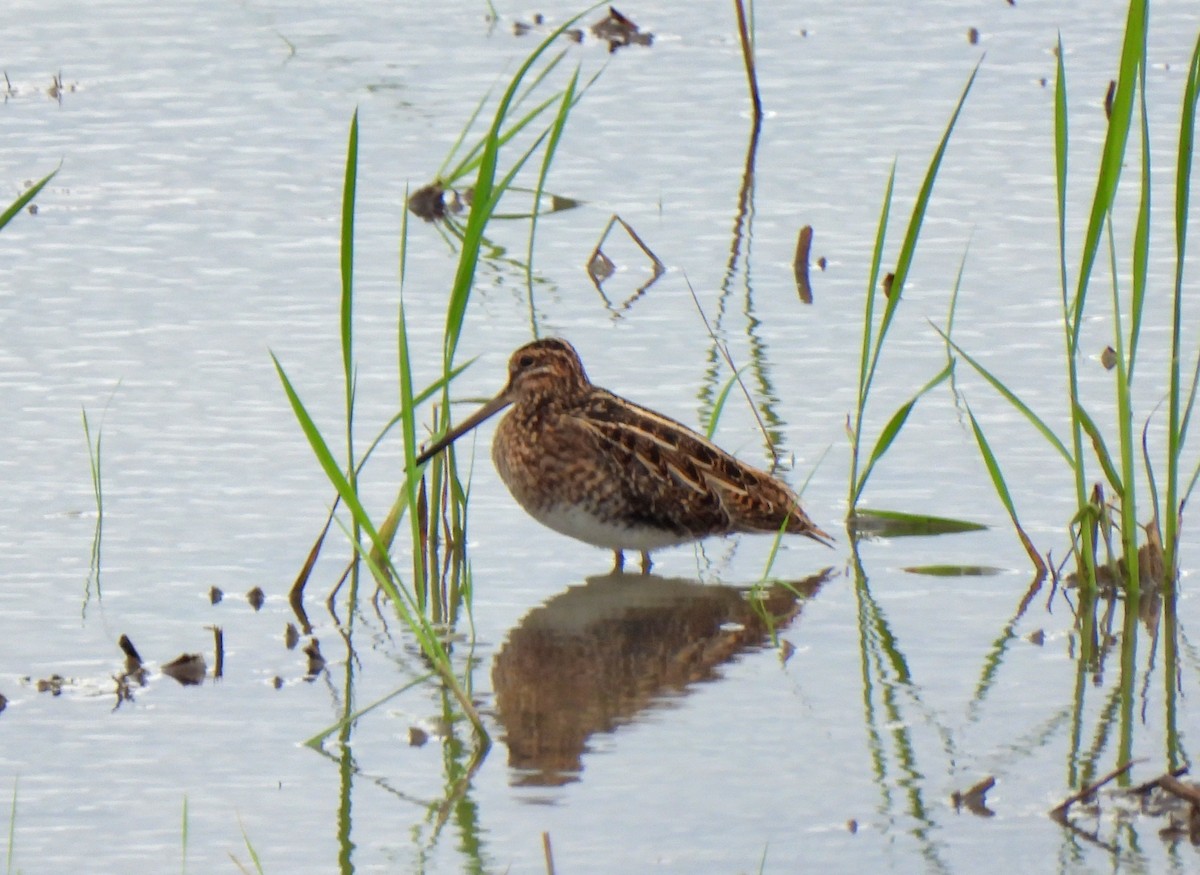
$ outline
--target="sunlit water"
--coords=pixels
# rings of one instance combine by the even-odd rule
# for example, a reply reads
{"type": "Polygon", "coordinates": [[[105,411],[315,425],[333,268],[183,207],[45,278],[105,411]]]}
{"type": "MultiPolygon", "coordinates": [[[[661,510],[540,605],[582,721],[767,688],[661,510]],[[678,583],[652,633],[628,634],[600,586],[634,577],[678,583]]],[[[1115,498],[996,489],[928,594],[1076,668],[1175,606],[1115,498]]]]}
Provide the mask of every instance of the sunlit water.
{"type": "MultiPolygon", "coordinates": [[[[864,542],[858,586],[845,534],[833,553],[802,539],[785,542],[772,573],[808,585],[804,602],[783,598],[786,663],[730,587],[751,585],[767,565],[769,538],[717,541],[658,554],[655,580],[605,579],[611,557],[549,533],[517,511],[479,448],[471,499],[476,694],[497,744],[464,786],[470,736],[438,737],[443,704],[427,684],[399,695],[354,723],[349,748],[302,746],[341,716],[350,666],[356,707],[365,707],[426,672],[415,646],[385,606],[353,618],[353,656],[324,603],[350,553],[335,526],[309,588],[313,634],[287,649],[288,590],[320,528],[332,493],[289,409],[267,351],[276,353],[331,440],[344,433],[338,319],[340,202],[347,130],[356,106],[361,126],[356,278],[357,420],[363,445],[394,412],[398,242],[405,189],[429,182],[481,95],[507,80],[538,36],[513,36],[514,8],[489,25],[482,2],[438,12],[375,4],[94,4],[69,11],[21,1],[5,10],[0,58],[12,86],[1,108],[3,203],[62,162],[38,206],[0,231],[0,695],[0,824],[15,796],[13,868],[26,872],[172,870],[231,871],[257,853],[266,871],[545,871],[543,832],[561,872],[991,871],[1192,870],[1194,847],[1159,835],[1162,819],[1079,815],[1074,833],[1048,818],[1048,809],[1119,762],[1120,609],[1100,671],[1082,671],[1070,601],[1044,587],[1014,624],[1032,575],[953,398],[944,388],[923,400],[867,488],[866,504],[977,520],[994,527],[977,535],[864,542]],[[213,625],[224,630],[224,676],[184,689],[157,669],[184,651],[213,655],[213,625]],[[116,708],[120,634],[128,634],[152,669],[147,685],[116,708]],[[101,439],[104,514],[98,565],[91,561],[97,521],[81,409],[101,439]],[[955,811],[949,797],[990,775],[989,817],[955,811]],[[937,563],[991,567],[989,576],[930,577],[903,570],[937,563]],[[59,697],[35,688],[54,673],[68,680],[59,697]],[[256,586],[268,596],[257,613],[242,595],[256,586]],[[310,674],[312,636],[328,664],[310,674]],[[412,726],[432,734],[423,747],[409,745],[412,726]],[[46,93],[61,70],[61,101],[46,93]]],[[[727,342],[789,459],[812,517],[830,531],[846,513],[846,415],[853,405],[863,292],[888,168],[898,162],[896,217],[906,217],[931,152],[974,65],[987,52],[944,162],[870,416],[870,434],[946,360],[936,333],[965,254],[955,335],[1052,419],[1063,410],[1051,117],[1054,42],[1062,31],[1072,109],[1071,240],[1080,240],[1123,23],[1120,4],[924,4],[912,14],[889,4],[758,4],[755,23],[765,118],[747,214],[734,236],[750,126],[742,63],[729,3],[622,6],[656,41],[610,55],[594,40],[569,49],[565,64],[603,72],[570,119],[549,187],[584,204],[539,223],[532,306],[523,282],[527,224],[493,223],[494,258],[481,266],[460,353],[480,358],[457,385],[463,398],[493,394],[510,351],[537,330],[571,338],[595,381],[694,425],[723,382],[687,284],[727,342]],[[616,242],[610,311],[583,269],[612,212],[632,225],[669,271],[624,311],[621,304],[650,274],[632,245],[616,242]],[[797,233],[814,226],[814,306],[799,304],[791,267],[797,233]]],[[[1200,17],[1188,0],[1154,3],[1147,87],[1159,187],[1139,423],[1159,403],[1166,355],[1162,297],[1171,277],[1170,185],[1182,81],[1200,17]]],[[[1066,467],[1019,415],[960,364],[958,385],[989,432],[1028,530],[1042,550],[1065,556],[1072,497],[1066,467]]],[[[422,382],[435,377],[456,252],[431,225],[410,227],[405,303],[422,382]]],[[[1162,646],[1142,627],[1135,654],[1134,780],[1154,778],[1167,765],[1162,646]]],[[[1188,633],[1196,612],[1184,579],[1177,726],[1186,760],[1199,665],[1188,633]]],[[[1083,375],[1098,412],[1107,411],[1107,308],[1098,304],[1084,340],[1083,375]]],[[[716,434],[721,444],[760,464],[765,450],[746,404],[733,395],[716,434]]],[[[363,489],[381,516],[400,480],[394,441],[366,471],[363,489]]],[[[1200,546],[1188,531],[1183,564],[1192,569],[1200,546]]],[[[1116,228],[1123,259],[1132,224],[1116,228]]]]}

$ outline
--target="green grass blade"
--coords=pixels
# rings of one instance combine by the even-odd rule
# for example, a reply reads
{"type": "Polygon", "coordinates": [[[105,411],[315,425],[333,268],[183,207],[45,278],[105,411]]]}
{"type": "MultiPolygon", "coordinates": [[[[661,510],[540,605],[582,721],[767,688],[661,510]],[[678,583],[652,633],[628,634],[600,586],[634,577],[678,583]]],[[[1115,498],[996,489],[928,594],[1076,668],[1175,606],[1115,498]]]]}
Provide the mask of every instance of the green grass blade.
{"type": "MultiPolygon", "coordinates": [[[[964,250],[951,292],[950,301],[947,310],[946,326],[944,332],[946,337],[952,337],[954,320],[960,291],[970,246],[969,240],[964,250]]],[[[952,358],[952,350],[947,346],[947,357],[952,358]]]]}
{"type": "Polygon", "coordinates": [[[1015,506],[998,461],[969,405],[965,405],[976,441],[992,482],[994,490],[1004,507],[1028,555],[1040,574],[1044,574],[1046,570],[1045,564],[1029,537],[1020,523],[1015,506]]]}
{"type": "MultiPolygon", "coordinates": [[[[1067,226],[1066,205],[1069,135],[1064,51],[1060,32],[1057,44],[1054,113],[1056,182],[1061,300],[1069,399],[1078,398],[1078,372],[1070,284],[1067,268],[1066,233],[1067,226]]],[[[1082,430],[1077,419],[1072,418],[1070,428],[1073,453],[1067,453],[1064,446],[1063,452],[1073,471],[1076,493],[1076,505],[1080,512],[1088,506],[1083,458],[1082,430]]],[[[1090,530],[1084,527],[1081,531],[1082,547],[1078,552],[1081,585],[1085,593],[1095,593],[1095,574],[1092,562],[1093,550],[1090,530]]],[[[1051,433],[1048,429],[1042,433],[1050,439],[1051,433]]]]}
{"type": "Polygon", "coordinates": [[[356,552],[366,563],[375,579],[388,595],[402,619],[417,639],[432,666],[455,697],[471,721],[480,744],[488,745],[488,736],[476,709],[453,673],[448,654],[436,632],[425,618],[420,615],[414,594],[395,584],[396,572],[381,537],[368,516],[349,480],[341,470],[328,446],[302,402],[278,360],[272,352],[272,359],[294,413],[319,463],[353,517],[355,527],[367,533],[372,545],[371,551],[357,538],[357,532],[346,532],[356,552]],[[387,564],[385,569],[374,560],[373,555],[382,556],[387,564]]]}
{"type": "Polygon", "coordinates": [[[953,371],[954,363],[951,361],[904,404],[896,410],[877,440],[852,496],[851,508],[857,503],[873,470],[875,465],[893,443],[918,400],[950,376],[953,371]]]}
{"type": "MultiPolygon", "coordinates": [[[[1116,358],[1114,369],[1116,388],[1118,436],[1121,466],[1121,475],[1117,478],[1112,459],[1094,422],[1080,422],[1088,433],[1106,475],[1121,499],[1120,509],[1123,550],[1127,561],[1126,594],[1135,598],[1140,589],[1138,576],[1136,494],[1133,466],[1132,402],[1129,381],[1129,369],[1132,365],[1132,357],[1127,358],[1124,334],[1115,239],[1110,214],[1107,223],[1111,283],[1113,290],[1113,321],[1116,358]],[[1121,483],[1130,484],[1131,488],[1126,492],[1121,483]]],[[[1076,417],[1087,416],[1079,404],[1073,413],[1076,417]]]]}
{"type": "Polygon", "coordinates": [[[1072,304],[1070,346],[1067,354],[1074,357],[1077,352],[1085,301],[1105,219],[1112,207],[1124,158],[1139,67],[1144,62],[1147,6],[1146,0],[1133,0],[1129,7],[1122,50],[1107,131],[1082,253],[1082,261],[1072,304]]]}
{"type": "Polygon", "coordinates": [[[350,725],[385,703],[402,694],[421,685],[435,676],[431,672],[415,678],[370,704],[347,714],[332,725],[304,741],[303,746],[318,749],[328,737],[350,725]]]}
{"type": "Polygon", "coordinates": [[[1127,380],[1132,383],[1134,376],[1147,284],[1150,241],[1151,179],[1150,137],[1145,92],[1145,71],[1143,65],[1139,74],[1141,153],[1141,194],[1134,239],[1132,283],[1131,290],[1127,380]]]}
{"type": "Polygon", "coordinates": [[[1172,351],[1169,375],[1168,452],[1164,544],[1164,562],[1169,588],[1173,588],[1178,566],[1177,551],[1179,512],[1195,485],[1200,466],[1193,475],[1181,498],[1178,492],[1179,458],[1187,431],[1200,377],[1200,355],[1197,361],[1182,414],[1180,409],[1183,281],[1186,249],[1190,183],[1195,132],[1197,103],[1200,98],[1200,37],[1198,37],[1191,59],[1184,92],[1177,159],[1175,199],[1175,236],[1176,258],[1173,294],[1172,351]]]}
{"type": "Polygon", "coordinates": [[[103,504],[101,466],[101,448],[102,432],[98,430],[95,442],[93,442],[86,408],[82,408],[82,418],[86,441],[88,446],[89,458],[94,495],[96,502],[98,516],[102,519],[103,515],[103,504]]]}
{"type": "Polygon", "coordinates": [[[1069,467],[1074,471],[1075,465],[1073,457],[1062,442],[1041,418],[1011,390],[985,367],[953,341],[939,328],[935,324],[933,327],[954,350],[960,356],[1003,397],[1029,421],[1043,436],[1052,447],[1057,450],[1069,467]]]}
{"type": "Polygon", "coordinates": [[[854,514],[853,498],[855,486],[859,479],[863,419],[870,388],[869,377],[871,370],[875,308],[879,287],[879,278],[894,189],[896,162],[892,162],[882,203],[865,298],[857,396],[853,428],[850,435],[851,445],[850,495],[849,514],[854,514]]]}
{"type": "MultiPolygon", "coordinates": [[[[460,129],[458,136],[448,152],[446,157],[436,173],[436,179],[444,182],[448,179],[446,175],[446,168],[450,163],[461,146],[470,130],[474,125],[481,113],[492,93],[492,89],[490,87],[483,95],[475,107],[464,126],[460,129]]],[[[482,142],[472,149],[482,149],[482,142]]]]}
{"type": "Polygon", "coordinates": [[[17,806],[19,782],[19,777],[14,779],[14,786],[10,813],[8,835],[8,844],[6,858],[6,869],[7,875],[12,875],[13,869],[13,861],[15,850],[15,827],[17,815],[17,806]]]}
{"type": "MultiPolygon", "coordinates": [[[[408,211],[404,211],[400,235],[400,259],[399,263],[400,289],[397,322],[397,333],[401,423],[406,473],[402,493],[410,521],[414,586],[426,590],[427,574],[424,552],[421,548],[422,540],[421,522],[418,511],[417,471],[415,462],[417,446],[416,408],[414,396],[411,363],[404,303],[404,281],[406,269],[408,230],[408,211]]],[[[381,537],[389,550],[399,518],[394,507],[381,530],[381,537]]]]}
{"type": "Polygon", "coordinates": [[[400,393],[405,469],[404,495],[411,527],[414,582],[426,581],[426,570],[424,562],[424,553],[420,546],[422,542],[421,522],[417,510],[417,483],[419,479],[416,469],[416,422],[412,383],[412,378],[403,295],[401,295],[398,317],[398,349],[400,393]]]}
{"type": "Polygon", "coordinates": [[[872,508],[864,510],[856,510],[850,521],[855,535],[879,535],[885,537],[930,536],[953,534],[987,530],[987,526],[973,521],[929,515],[872,508]]]}
{"type": "Polygon", "coordinates": [[[747,365],[732,374],[726,382],[714,400],[705,431],[706,439],[712,439],[718,424],[722,411],[733,388],[737,383],[740,375],[751,366],[747,365]]]}
{"type": "Polygon", "coordinates": [[[873,369],[872,363],[878,356],[877,346],[874,342],[874,311],[879,290],[880,273],[891,206],[893,200],[896,169],[896,163],[893,161],[885,189],[872,257],[872,261],[868,281],[863,323],[863,337],[860,356],[859,383],[859,407],[861,411],[868,396],[873,369]]]}
{"type": "MultiPolygon", "coordinates": [[[[981,60],[975,66],[962,92],[927,170],[926,176],[920,189],[897,261],[888,311],[894,310],[902,292],[916,249],[916,245],[939,169],[951,135],[980,68],[981,60]]],[[[885,324],[890,320],[889,312],[885,312],[884,320],[885,324]]]]}
{"type": "Polygon", "coordinates": [[[1074,415],[1079,421],[1084,431],[1092,442],[1098,460],[1113,490],[1118,497],[1125,499],[1125,491],[1122,478],[1115,466],[1102,434],[1096,423],[1086,411],[1081,404],[1076,403],[1074,407],[1074,415]]]}
{"type": "Polygon", "coordinates": [[[343,191],[341,223],[340,254],[341,295],[340,302],[340,329],[346,401],[346,419],[350,470],[353,470],[353,446],[350,441],[352,429],[354,381],[353,346],[353,285],[354,231],[358,153],[358,111],[356,107],[352,117],[348,141],[343,191]]]}
{"type": "Polygon", "coordinates": [[[523,63],[514,76],[499,103],[481,155],[472,204],[463,233],[462,251],[448,303],[446,327],[444,334],[444,370],[449,371],[453,364],[477,264],[484,231],[495,205],[493,194],[501,136],[500,132],[521,81],[533,65],[555,39],[583,15],[602,4],[598,4],[565,22],[538,45],[523,63]]]}
{"type": "Polygon", "coordinates": [[[1066,257],[1066,193],[1067,181],[1069,132],[1066,93],[1066,73],[1063,59],[1064,51],[1060,32],[1058,36],[1055,55],[1056,59],[1056,75],[1054,101],[1055,158],[1056,180],[1056,201],[1058,220],[1061,290],[1063,302],[1064,316],[1069,311],[1069,284],[1066,257]]]}
{"type": "Polygon", "coordinates": [[[322,468],[346,505],[355,517],[366,523],[363,527],[369,536],[374,537],[375,531],[350,481],[337,463],[328,445],[295,390],[278,359],[272,351],[271,357],[294,413],[322,468]]]}
{"type": "MultiPolygon", "coordinates": [[[[357,492],[336,461],[331,450],[303,404],[278,360],[272,352],[272,358],[294,413],[322,468],[339,495],[341,500],[350,511],[356,526],[366,533],[377,551],[386,558],[387,551],[379,534],[358,497],[357,492]]],[[[419,637],[422,630],[419,616],[414,615],[415,603],[411,593],[395,584],[394,580],[377,567],[372,566],[379,584],[402,612],[402,616],[419,637]]],[[[362,546],[350,533],[350,539],[356,550],[361,550],[362,546]]],[[[437,640],[434,655],[441,650],[437,640]]],[[[387,570],[394,573],[394,569],[387,570]]]]}
{"type": "Polygon", "coordinates": [[[58,168],[33,185],[15,200],[0,215],[0,229],[6,226],[21,210],[25,208],[58,173],[58,168]]]}
{"type": "Polygon", "coordinates": [[[240,827],[247,850],[255,867],[255,871],[260,875],[264,875],[264,870],[260,859],[248,835],[239,815],[238,819],[240,827]]]}
{"type": "Polygon", "coordinates": [[[548,174],[570,110],[574,103],[580,68],[577,66],[563,94],[558,112],[551,127],[533,197],[533,207],[531,211],[526,263],[526,279],[528,293],[532,300],[533,288],[533,264],[537,222],[541,212],[540,204],[548,174]]]}
{"type": "MultiPolygon", "coordinates": [[[[478,140],[464,158],[444,178],[439,171],[439,179],[445,182],[452,182],[460,179],[478,168],[482,159],[482,153],[487,147],[487,134],[478,140]]],[[[555,93],[521,117],[502,132],[500,136],[501,147],[511,140],[538,117],[560,97],[560,93],[555,93]]],[[[512,100],[510,109],[514,110],[519,107],[565,57],[565,50],[555,56],[539,71],[521,93],[512,100]]],[[[468,123],[468,127],[476,121],[481,104],[468,123]]],[[[467,131],[465,127],[459,141],[467,131]]]]}
{"type": "MultiPolygon", "coordinates": [[[[561,92],[553,93],[498,135],[497,142],[498,148],[506,145],[554,104],[560,101],[562,96],[561,92]]],[[[468,157],[451,171],[442,181],[447,184],[456,182],[479,168],[483,160],[483,153],[487,147],[487,140],[485,136],[472,150],[468,157]]]]}
{"type": "MultiPolygon", "coordinates": [[[[903,292],[903,286],[910,268],[930,197],[951,135],[979,69],[978,63],[967,81],[928,167],[911,215],[900,250],[890,288],[877,331],[874,326],[874,314],[882,254],[893,191],[895,168],[893,164],[887,187],[873,256],[864,315],[864,330],[860,366],[858,400],[852,439],[852,457],[850,477],[851,495],[849,504],[851,514],[868,478],[874,460],[868,462],[865,469],[859,474],[863,415],[888,332],[903,292]]],[[[907,414],[898,419],[895,414],[892,419],[898,430],[907,414]]]]}

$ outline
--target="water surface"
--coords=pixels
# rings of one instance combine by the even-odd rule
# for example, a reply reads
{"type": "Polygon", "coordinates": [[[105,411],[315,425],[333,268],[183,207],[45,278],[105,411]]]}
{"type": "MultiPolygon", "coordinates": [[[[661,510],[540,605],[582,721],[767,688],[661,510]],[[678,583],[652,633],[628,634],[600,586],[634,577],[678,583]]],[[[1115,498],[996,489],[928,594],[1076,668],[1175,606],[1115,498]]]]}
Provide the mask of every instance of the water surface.
{"type": "MultiPolygon", "coordinates": [[[[880,539],[828,552],[803,539],[785,542],[772,572],[804,594],[782,606],[786,660],[745,612],[742,591],[763,574],[771,539],[745,538],[662,552],[652,580],[607,579],[610,556],[544,531],[517,510],[484,457],[492,425],[481,430],[471,498],[475,692],[498,743],[464,786],[469,736],[440,737],[445,702],[426,684],[397,696],[355,723],[348,745],[302,746],[341,716],[349,671],[360,708],[426,673],[416,648],[387,608],[347,618],[322,607],[351,552],[336,528],[315,571],[307,608],[314,630],[289,650],[287,592],[323,522],[332,494],[292,416],[267,351],[277,354],[327,434],[343,433],[337,313],[340,198],[348,121],[357,106],[361,128],[356,284],[357,416],[363,443],[394,413],[398,240],[405,189],[427,183],[483,93],[510,76],[536,39],[511,32],[528,11],[461,3],[441,12],[361,4],[81,4],[68,14],[18,0],[5,14],[2,176],[10,196],[62,163],[38,207],[0,232],[0,593],[0,800],[16,793],[14,866],[23,872],[126,871],[180,865],[184,800],[190,871],[234,871],[250,840],[267,871],[545,871],[542,834],[549,833],[559,871],[1083,871],[1109,867],[1186,872],[1197,862],[1190,842],[1160,838],[1161,819],[1099,815],[1075,833],[1049,819],[1047,810],[1119,760],[1120,609],[1101,663],[1083,667],[1070,601],[1044,587],[1020,614],[1032,575],[949,391],[925,399],[867,490],[867,504],[979,520],[991,530],[935,539],[880,539]],[[225,634],[223,677],[184,688],[157,670],[184,651],[212,656],[214,624],[225,634]],[[97,519],[80,409],[102,430],[104,516],[99,563],[91,561],[97,519]],[[131,637],[153,671],[131,701],[116,701],[120,634],[131,637]],[[991,775],[990,817],[954,810],[950,796],[991,775]],[[989,576],[918,576],[902,569],[938,563],[1001,569],[989,576]],[[54,673],[69,681],[59,697],[35,688],[54,673]],[[256,612],[242,595],[257,586],[268,598],[256,612]],[[327,666],[311,672],[314,638],[327,666]],[[61,72],[61,100],[46,92],[61,72]]],[[[751,189],[742,190],[751,124],[729,4],[623,6],[656,42],[611,54],[592,40],[569,49],[567,63],[603,73],[569,121],[550,186],[584,204],[539,223],[532,303],[524,286],[525,223],[492,224],[493,257],[481,267],[460,351],[479,358],[456,389],[463,398],[495,393],[509,352],[537,331],[569,337],[598,383],[697,426],[724,378],[688,291],[689,281],[733,354],[790,465],[813,519],[831,531],[846,512],[846,415],[853,405],[863,290],[887,172],[897,162],[897,216],[906,216],[928,158],[973,67],[987,53],[945,160],[871,416],[872,430],[945,362],[928,318],[941,323],[965,252],[956,334],[1050,417],[1063,409],[1051,116],[1055,40],[1063,34],[1072,106],[1071,239],[1080,239],[1125,12],[1117,5],[943,2],[911,14],[882,3],[758,6],[755,29],[765,110],[751,189]],[[618,244],[611,311],[585,275],[588,254],[614,211],[632,225],[669,270],[625,311],[619,304],[648,277],[633,248],[618,244]],[[797,231],[814,226],[814,306],[799,304],[791,266],[797,231]]],[[[1019,416],[962,368],[960,386],[999,449],[1023,519],[1041,549],[1066,555],[1070,475],[1019,416]]],[[[1169,163],[1186,65],[1200,19],[1187,1],[1154,4],[1147,89],[1161,193],[1151,277],[1159,294],[1170,280],[1169,163]]],[[[457,255],[433,226],[411,227],[404,303],[423,381],[438,374],[445,303],[457,255]]],[[[1143,625],[1131,664],[1138,692],[1131,742],[1136,781],[1157,776],[1168,763],[1163,647],[1143,625]]],[[[1186,531],[1176,726],[1186,760],[1197,674],[1187,579],[1197,539],[1186,531]]],[[[1167,354],[1161,294],[1150,301],[1139,422],[1158,401],[1167,354]]],[[[733,398],[716,438],[748,461],[767,461],[748,405],[733,398]]],[[[399,483],[396,443],[383,447],[363,483],[381,516],[399,483]]],[[[1088,392],[1103,413],[1111,378],[1091,356],[1081,364],[1088,392]]],[[[1107,342],[1107,313],[1098,309],[1082,344],[1095,357],[1107,342]]]]}

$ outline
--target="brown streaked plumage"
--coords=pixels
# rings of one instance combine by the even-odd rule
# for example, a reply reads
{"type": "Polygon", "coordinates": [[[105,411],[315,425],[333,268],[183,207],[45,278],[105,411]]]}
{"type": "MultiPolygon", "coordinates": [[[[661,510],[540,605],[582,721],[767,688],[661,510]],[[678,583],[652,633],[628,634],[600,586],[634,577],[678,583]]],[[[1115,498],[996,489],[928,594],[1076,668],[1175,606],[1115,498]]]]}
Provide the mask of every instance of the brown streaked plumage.
{"type": "Polygon", "coordinates": [[[639,550],[644,572],[650,569],[649,551],[717,535],[748,532],[801,534],[828,545],[830,536],[817,527],[801,508],[796,494],[782,481],[739,460],[680,423],[591,384],[574,347],[561,339],[544,339],[522,346],[510,358],[508,383],[498,395],[423,452],[416,461],[422,464],[463,434],[506,407],[513,407],[500,423],[493,438],[492,457],[499,474],[518,503],[538,521],[559,532],[614,551],[618,570],[623,566],[623,550],[639,550]]]}

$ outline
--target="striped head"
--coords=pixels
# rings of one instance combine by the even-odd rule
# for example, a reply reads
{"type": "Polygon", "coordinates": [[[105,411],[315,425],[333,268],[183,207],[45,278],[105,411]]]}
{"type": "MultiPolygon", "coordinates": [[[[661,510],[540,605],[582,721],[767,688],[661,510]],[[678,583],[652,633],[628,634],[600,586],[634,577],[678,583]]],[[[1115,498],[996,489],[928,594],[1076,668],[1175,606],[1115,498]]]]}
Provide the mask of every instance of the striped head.
{"type": "Polygon", "coordinates": [[[592,387],[576,350],[565,340],[552,338],[534,341],[516,350],[510,358],[508,384],[502,394],[511,404],[537,404],[553,399],[570,399],[586,394],[592,387]]]}

